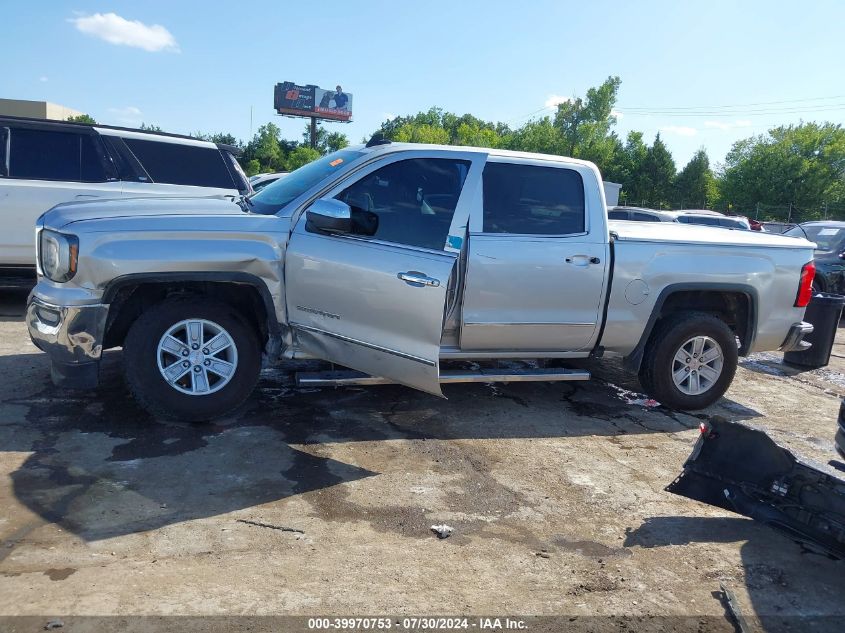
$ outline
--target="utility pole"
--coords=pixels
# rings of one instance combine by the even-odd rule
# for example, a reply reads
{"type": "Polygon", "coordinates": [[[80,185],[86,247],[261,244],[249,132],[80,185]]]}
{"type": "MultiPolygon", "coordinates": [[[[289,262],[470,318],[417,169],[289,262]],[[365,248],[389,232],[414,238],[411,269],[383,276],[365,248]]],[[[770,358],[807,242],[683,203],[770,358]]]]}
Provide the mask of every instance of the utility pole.
{"type": "Polygon", "coordinates": [[[790,201],[789,205],[788,216],[787,220],[787,224],[791,224],[792,207],[793,207],[792,203],[790,201]]]}
{"type": "Polygon", "coordinates": [[[312,149],[316,149],[317,145],[317,117],[310,117],[310,145],[312,149]]]}
{"type": "Polygon", "coordinates": [[[759,220],[760,205],[759,200],[756,204],[755,216],[755,220],[759,220]]]}

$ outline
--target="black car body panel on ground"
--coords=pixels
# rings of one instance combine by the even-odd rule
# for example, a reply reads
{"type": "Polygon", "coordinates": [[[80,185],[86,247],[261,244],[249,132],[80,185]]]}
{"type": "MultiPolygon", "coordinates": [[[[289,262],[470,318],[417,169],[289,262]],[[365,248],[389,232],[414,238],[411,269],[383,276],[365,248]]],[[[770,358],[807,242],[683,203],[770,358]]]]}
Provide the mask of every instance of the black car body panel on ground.
{"type": "Polygon", "coordinates": [[[680,476],[665,489],[670,492],[742,514],[778,529],[798,540],[814,544],[836,558],[845,558],[845,479],[834,476],[797,458],[793,453],[777,444],[763,431],[741,424],[714,419],[701,425],[702,433],[680,476]]]}

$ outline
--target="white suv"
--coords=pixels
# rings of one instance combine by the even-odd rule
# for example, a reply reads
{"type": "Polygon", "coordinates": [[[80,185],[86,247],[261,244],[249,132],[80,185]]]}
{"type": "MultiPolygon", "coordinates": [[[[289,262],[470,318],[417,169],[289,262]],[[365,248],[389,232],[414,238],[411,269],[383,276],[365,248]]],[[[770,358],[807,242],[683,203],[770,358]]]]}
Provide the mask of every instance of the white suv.
{"type": "Polygon", "coordinates": [[[17,286],[35,282],[34,227],[38,216],[59,203],[97,199],[146,196],[192,196],[238,195],[250,193],[251,188],[234,155],[238,148],[176,135],[141,131],[115,127],[0,116],[0,216],[3,228],[0,232],[0,286],[17,286]]]}

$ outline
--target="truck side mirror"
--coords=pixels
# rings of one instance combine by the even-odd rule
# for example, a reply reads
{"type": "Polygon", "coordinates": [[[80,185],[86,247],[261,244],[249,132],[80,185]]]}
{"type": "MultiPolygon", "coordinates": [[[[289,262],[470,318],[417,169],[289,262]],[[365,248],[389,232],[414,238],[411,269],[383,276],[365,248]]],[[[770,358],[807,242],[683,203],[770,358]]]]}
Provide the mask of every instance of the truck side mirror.
{"type": "Polygon", "coordinates": [[[349,205],[339,200],[323,198],[315,201],[306,211],[306,230],[314,232],[341,233],[352,233],[352,213],[349,205]]]}

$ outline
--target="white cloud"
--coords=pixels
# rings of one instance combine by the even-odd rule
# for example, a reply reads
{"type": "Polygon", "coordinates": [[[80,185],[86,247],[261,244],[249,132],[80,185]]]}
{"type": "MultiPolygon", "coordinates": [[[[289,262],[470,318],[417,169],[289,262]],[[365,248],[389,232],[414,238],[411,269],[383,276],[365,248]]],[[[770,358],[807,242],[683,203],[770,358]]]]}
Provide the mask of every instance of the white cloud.
{"type": "Polygon", "coordinates": [[[96,14],[68,19],[77,29],[84,34],[99,38],[111,44],[140,48],[149,52],[167,51],[172,52],[179,52],[178,44],[172,34],[164,27],[160,25],[147,25],[139,21],[130,21],[114,13],[96,14]]]}
{"type": "Polygon", "coordinates": [[[708,128],[713,128],[723,130],[727,130],[735,128],[748,127],[752,125],[752,122],[748,120],[736,120],[732,122],[712,121],[705,121],[704,126],[708,128]]]}
{"type": "Polygon", "coordinates": [[[48,81],[48,77],[44,76],[40,76],[42,77],[39,77],[39,81],[42,82],[46,82],[48,81]]]}
{"type": "Polygon", "coordinates": [[[680,136],[684,136],[688,137],[695,136],[697,132],[696,128],[685,126],[681,126],[672,125],[659,128],[659,131],[671,134],[675,134],[680,136]]]}
{"type": "Polygon", "coordinates": [[[545,108],[549,108],[556,107],[561,104],[571,101],[571,97],[552,94],[551,96],[550,94],[544,103],[545,108]]]}
{"type": "Polygon", "coordinates": [[[121,125],[132,127],[138,127],[143,121],[142,117],[143,115],[142,111],[138,108],[134,106],[125,106],[127,107],[115,108],[109,108],[108,112],[109,112],[115,122],[121,125]]]}

